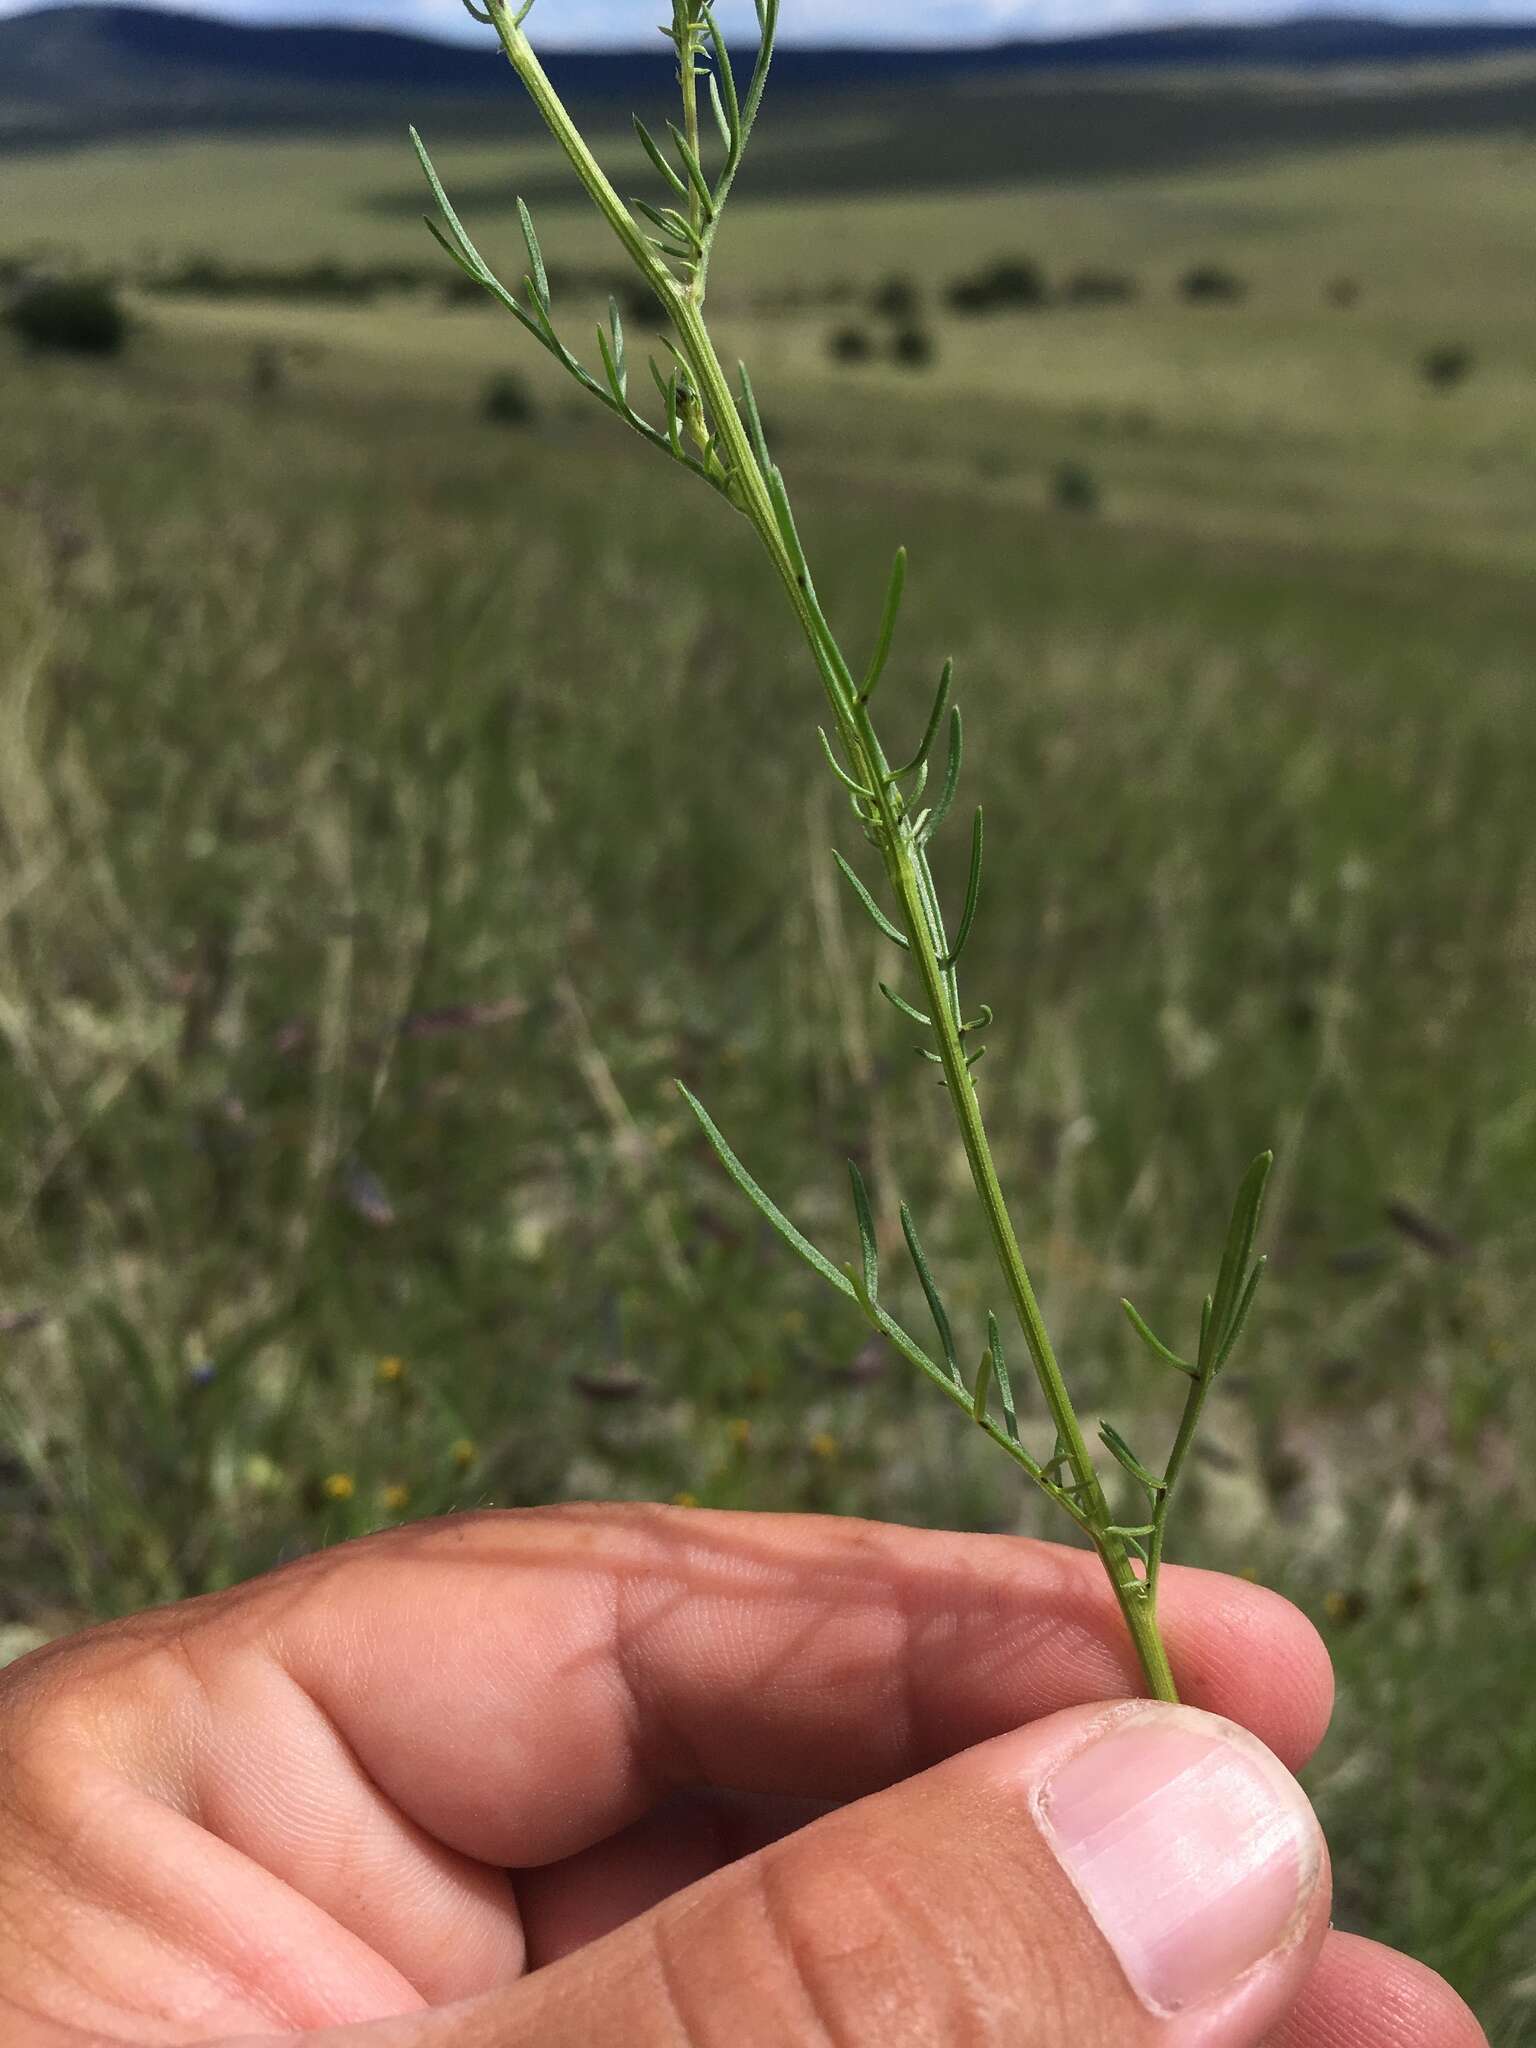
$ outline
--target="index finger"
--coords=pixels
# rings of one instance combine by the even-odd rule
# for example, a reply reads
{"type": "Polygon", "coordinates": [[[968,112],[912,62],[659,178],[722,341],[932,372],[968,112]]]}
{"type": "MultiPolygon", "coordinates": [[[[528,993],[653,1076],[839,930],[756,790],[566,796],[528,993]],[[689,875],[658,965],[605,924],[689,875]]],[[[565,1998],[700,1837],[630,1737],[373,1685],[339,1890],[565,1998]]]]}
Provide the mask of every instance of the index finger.
{"type": "MultiPolygon", "coordinates": [[[[1027,1539],[945,1533],[829,1518],[627,1506],[580,1506],[458,1516],[347,1545],[181,1613],[177,1634],[200,1666],[233,1636],[267,1656],[320,1708],[373,1786],[440,1843],[490,1865],[524,1868],[566,1857],[624,1827],[676,1787],[699,1785],[841,1803],[888,1785],[992,1736],[1061,1708],[1142,1690],[1124,1625],[1096,1557],[1027,1539]]],[[[1169,1568],[1161,1604],[1170,1655],[1187,1701],[1242,1722],[1294,1767],[1310,1753],[1326,1727],[1333,1687],[1326,1653],[1311,1624],[1278,1595],[1217,1574],[1169,1568]]],[[[267,1685],[235,1689],[199,1740],[245,1761],[264,1749],[280,1785],[283,1730],[267,1685]],[[243,1697],[263,1701],[264,1727],[240,1725],[243,1697]]],[[[170,1724],[147,1690],[145,1740],[170,1724]]]]}

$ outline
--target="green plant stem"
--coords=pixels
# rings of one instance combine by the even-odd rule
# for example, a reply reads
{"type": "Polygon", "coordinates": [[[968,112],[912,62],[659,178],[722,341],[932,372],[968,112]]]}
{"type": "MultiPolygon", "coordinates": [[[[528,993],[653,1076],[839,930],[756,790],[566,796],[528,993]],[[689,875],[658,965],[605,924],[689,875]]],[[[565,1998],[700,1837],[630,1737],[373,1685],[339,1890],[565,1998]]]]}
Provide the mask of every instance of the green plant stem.
{"type": "MultiPolygon", "coordinates": [[[[1104,1564],[1153,1697],[1172,1701],[1178,1696],[1157,1623],[1154,1583],[1137,1577],[1126,1542],[1112,1531],[1110,1510],[1050,1340],[1004,1197],[963,1043],[953,968],[940,957],[943,936],[929,864],[854,677],[823,614],[810,577],[782,531],[772,494],[695,296],[664,264],[596,161],[523,33],[500,0],[489,0],[491,17],[508,59],[592,199],[669,313],[731,483],[731,495],[755,529],[785,588],[823,682],[855,778],[871,796],[870,820],[901,915],[901,924],[925,992],[939,1057],[972,1178],[997,1258],[1073,1482],[1070,1505],[1104,1564]]],[[[690,56],[683,64],[685,120],[693,87],[690,144],[697,141],[696,86],[690,56]]]]}
{"type": "Polygon", "coordinates": [[[1203,1374],[1189,1386],[1178,1432],[1164,1473],[1164,1488],[1153,1509],[1153,1532],[1148,1541],[1147,1584],[1150,1598],[1156,1602],[1169,1509],[1180,1474],[1194,1440],[1205,1403],[1214,1381],[1214,1374],[1203,1374]]]}

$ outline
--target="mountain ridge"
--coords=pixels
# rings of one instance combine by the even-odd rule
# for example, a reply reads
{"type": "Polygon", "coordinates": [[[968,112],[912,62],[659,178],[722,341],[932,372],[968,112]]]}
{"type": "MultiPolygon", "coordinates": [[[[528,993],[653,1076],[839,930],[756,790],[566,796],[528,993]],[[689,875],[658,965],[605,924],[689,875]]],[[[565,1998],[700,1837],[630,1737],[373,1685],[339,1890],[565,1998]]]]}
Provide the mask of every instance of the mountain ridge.
{"type": "MultiPolygon", "coordinates": [[[[89,0],[0,18],[0,142],[54,144],[139,132],[393,121],[406,101],[428,111],[486,103],[505,121],[508,94],[498,51],[393,30],[325,25],[256,25],[150,7],[91,4],[89,0]]],[[[1110,74],[1296,72],[1322,77],[1350,69],[1426,66],[1536,51],[1536,24],[1407,23],[1352,13],[1303,15],[1269,24],[1139,30],[1063,39],[1013,40],[959,49],[792,47],[781,52],[775,79],[780,93],[906,86],[979,76],[999,85],[1065,72],[1082,81],[1110,74]]],[[[558,87],[577,104],[642,97],[665,84],[668,57],[647,52],[553,53],[547,61],[558,87]]]]}

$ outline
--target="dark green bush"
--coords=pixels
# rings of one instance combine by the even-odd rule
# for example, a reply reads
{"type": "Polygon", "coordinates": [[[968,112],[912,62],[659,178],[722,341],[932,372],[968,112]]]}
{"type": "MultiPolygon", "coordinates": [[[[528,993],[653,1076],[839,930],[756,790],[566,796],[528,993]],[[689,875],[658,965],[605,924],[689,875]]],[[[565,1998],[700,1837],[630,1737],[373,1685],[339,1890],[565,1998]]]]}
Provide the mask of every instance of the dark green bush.
{"type": "Polygon", "coordinates": [[[861,327],[849,325],[840,328],[834,332],[829,341],[829,353],[835,362],[845,365],[852,365],[867,362],[873,353],[869,334],[861,327]]]}
{"type": "Polygon", "coordinates": [[[935,344],[931,333],[923,327],[913,324],[900,328],[893,339],[891,352],[894,361],[902,367],[915,370],[926,368],[933,362],[936,352],[935,344]]]}
{"type": "Polygon", "coordinates": [[[1475,356],[1469,348],[1460,344],[1448,344],[1431,349],[1422,359],[1421,372],[1426,382],[1435,390],[1449,391],[1467,380],[1475,365],[1475,356]]]}
{"type": "Polygon", "coordinates": [[[1094,514],[1100,509],[1102,498],[1101,488],[1096,474],[1081,462],[1069,458],[1058,465],[1052,477],[1052,498],[1057,509],[1076,514],[1094,514]]]}
{"type": "Polygon", "coordinates": [[[957,280],[948,288],[948,301],[954,311],[968,316],[1015,310],[1036,310],[1049,303],[1049,289],[1043,269],[1030,258],[1003,259],[970,277],[957,280]]]}
{"type": "Polygon", "coordinates": [[[537,409],[528,385],[521,377],[511,372],[500,372],[493,376],[484,387],[481,403],[481,414],[486,421],[500,426],[523,427],[532,424],[537,415],[537,409]]]}
{"type": "Polygon", "coordinates": [[[5,308],[5,321],[29,349],[110,357],[121,352],[128,338],[129,324],[114,287],[104,279],[42,279],[22,287],[5,308]]]}
{"type": "Polygon", "coordinates": [[[1203,264],[1190,269],[1181,279],[1179,288],[1182,296],[1191,303],[1213,304],[1238,302],[1246,296],[1247,284],[1233,273],[1216,264],[1203,264]]]}

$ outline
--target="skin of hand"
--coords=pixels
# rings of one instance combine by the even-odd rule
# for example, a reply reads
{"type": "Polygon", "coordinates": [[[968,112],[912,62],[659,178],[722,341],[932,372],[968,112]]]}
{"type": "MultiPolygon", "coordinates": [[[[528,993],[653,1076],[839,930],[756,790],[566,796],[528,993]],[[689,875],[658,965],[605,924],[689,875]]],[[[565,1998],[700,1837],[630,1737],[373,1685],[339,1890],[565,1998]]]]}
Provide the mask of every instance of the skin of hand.
{"type": "Polygon", "coordinates": [[[347,1544],[230,1591],[102,1626],[34,1653],[0,1675],[0,2038],[8,2048],[259,2048],[784,2048],[1487,2048],[1481,2028],[1440,1978],[1390,1950],[1330,1930],[1327,1852],[1292,1777],[1326,1729],[1333,1691],[1326,1653],[1306,1619],[1275,1594],[1210,1573],[1169,1569],[1161,1607],[1186,1708],[1141,1703],[1124,1629],[1095,1559],[1047,1544],[830,1519],[626,1506],[576,1506],[454,1517],[347,1544]]]}

